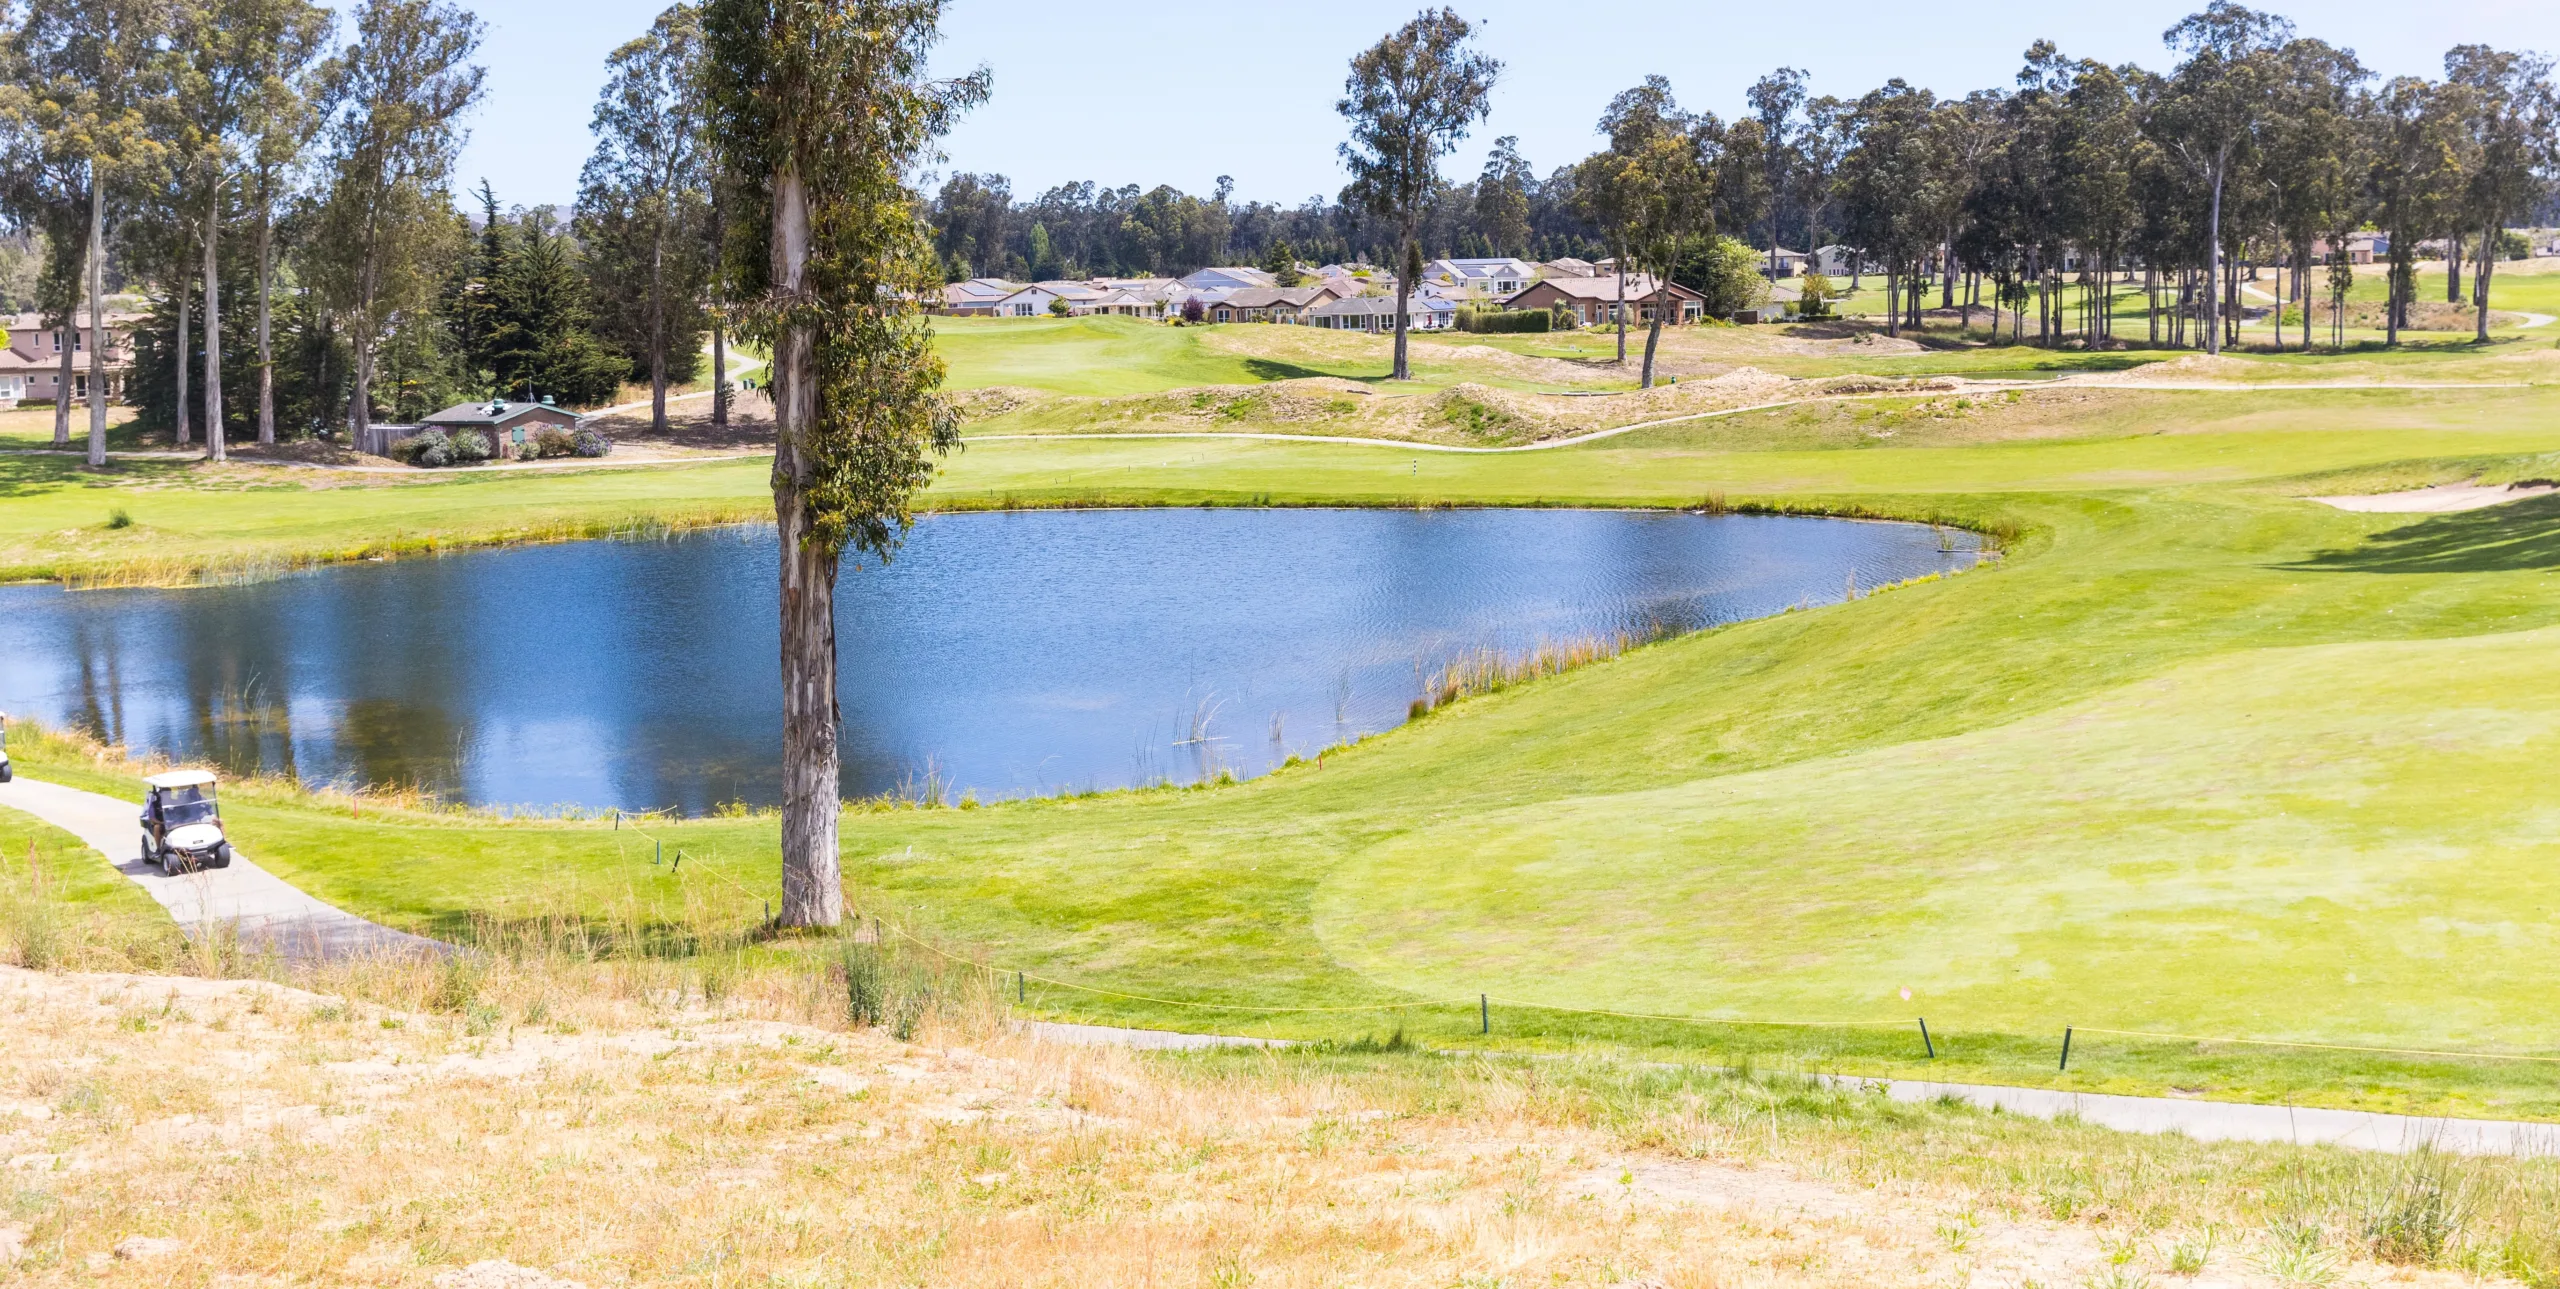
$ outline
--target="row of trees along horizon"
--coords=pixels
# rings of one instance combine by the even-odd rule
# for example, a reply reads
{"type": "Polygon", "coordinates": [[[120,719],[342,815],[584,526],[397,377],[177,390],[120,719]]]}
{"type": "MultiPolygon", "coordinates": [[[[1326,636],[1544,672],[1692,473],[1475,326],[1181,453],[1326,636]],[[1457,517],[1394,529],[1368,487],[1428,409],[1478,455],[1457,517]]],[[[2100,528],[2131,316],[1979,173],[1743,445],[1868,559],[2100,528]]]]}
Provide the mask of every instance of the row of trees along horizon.
{"type": "MultiPolygon", "coordinates": [[[[1396,141],[1364,138],[1359,65],[1339,107],[1354,123],[1345,191],[1292,206],[1156,187],[1065,184],[1017,201],[1004,175],[954,172],[919,206],[945,277],[1176,276],[1210,264],[1372,261],[1409,269],[1437,255],[1607,256],[1711,294],[1730,294],[1736,247],[1854,245],[1884,276],[1886,329],[1918,325],[1926,306],[2007,309],[2013,341],[2116,343],[2115,282],[2138,282],[2151,304],[2143,344],[2219,348],[2237,341],[2241,276],[2272,267],[2281,301],[2325,296],[2336,327],[2353,270],[2314,253],[2367,226],[2390,236],[2390,342],[2407,323],[2418,242],[2449,243],[2448,302],[2471,298],[2485,340],[2494,267],[2512,221],[2554,218],[2560,123],[2547,57],[2467,45],[2446,54],[2444,78],[2374,78],[2348,49],[2298,34],[2286,19],[2220,0],[2164,34],[2179,62],[2166,74],[2075,59],[2038,41],[2012,86],[1943,98],[1898,79],[1853,99],[1811,94],[1805,72],[1783,67],[1750,86],[1742,119],[1684,111],[1659,75],[1616,96],[1598,122],[1607,146],[1542,178],[1506,135],[1472,181],[1444,179],[1435,163],[1484,118],[1501,65],[1468,48],[1469,23],[1440,9],[1363,55],[1426,86],[1421,174],[1376,165],[1396,141]]],[[[644,382],[662,427],[667,389],[701,378],[703,340],[723,341],[712,283],[720,207],[705,139],[700,12],[680,3],[611,55],[574,213],[505,208],[487,179],[457,211],[452,176],[465,114],[483,97],[479,20],[440,0],[365,0],[339,53],[331,13],[307,0],[69,0],[29,7],[7,40],[5,199],[17,242],[0,253],[0,293],[56,326],[110,286],[140,291],[148,305],[129,393],[147,426],[208,447],[408,419],[474,397],[541,397],[591,407],[644,382]]],[[[2314,343],[2313,308],[2296,309],[2300,345],[2314,343]]]]}

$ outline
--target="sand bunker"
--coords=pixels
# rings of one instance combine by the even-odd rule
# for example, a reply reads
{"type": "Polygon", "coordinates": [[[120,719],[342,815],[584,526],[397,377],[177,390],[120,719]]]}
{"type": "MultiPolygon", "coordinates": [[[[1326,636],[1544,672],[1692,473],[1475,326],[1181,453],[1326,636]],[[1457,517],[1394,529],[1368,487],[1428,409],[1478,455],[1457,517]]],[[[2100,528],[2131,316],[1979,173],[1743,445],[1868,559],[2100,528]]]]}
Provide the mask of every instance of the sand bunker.
{"type": "Polygon", "coordinates": [[[2372,513],[2451,513],[2479,509],[2560,491],[2560,485],[2541,483],[2507,485],[2466,483],[2380,494],[2306,498],[2342,510],[2372,513]]]}

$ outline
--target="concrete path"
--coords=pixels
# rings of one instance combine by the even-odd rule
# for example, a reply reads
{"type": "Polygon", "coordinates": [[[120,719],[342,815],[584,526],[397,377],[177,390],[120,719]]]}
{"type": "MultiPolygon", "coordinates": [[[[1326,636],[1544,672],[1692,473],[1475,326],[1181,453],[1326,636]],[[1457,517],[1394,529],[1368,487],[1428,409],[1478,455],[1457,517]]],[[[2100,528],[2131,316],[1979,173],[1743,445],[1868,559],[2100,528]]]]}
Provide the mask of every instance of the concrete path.
{"type": "MultiPolygon", "coordinates": [[[[2444,1118],[2186,1099],[2097,1094],[2020,1087],[1817,1075],[1827,1085],[1854,1088],[1881,1088],[1893,1101],[1923,1103],[1950,1099],[1986,1109],[2047,1119],[2069,1116],[2117,1131],[2183,1135],[2199,1141],[2238,1141],[2318,1145],[2399,1154],[2424,1148],[2456,1154],[2517,1157],[2560,1155],[2560,1124],[2444,1118]]],[[[1115,1045],[1147,1050],[1198,1050],[1233,1046],[1286,1047],[1285,1040],[1030,1021],[1018,1023],[1022,1031],[1050,1041],[1078,1045],[1115,1045]]]]}
{"type": "Polygon", "coordinates": [[[21,777],[0,787],[0,806],[27,813],[79,837],[166,908],[189,937],[211,929],[233,927],[243,943],[293,961],[316,962],[362,957],[449,953],[449,945],[380,926],[314,898],[255,865],[236,850],[229,868],[168,876],[140,859],[139,803],[21,777]]]}

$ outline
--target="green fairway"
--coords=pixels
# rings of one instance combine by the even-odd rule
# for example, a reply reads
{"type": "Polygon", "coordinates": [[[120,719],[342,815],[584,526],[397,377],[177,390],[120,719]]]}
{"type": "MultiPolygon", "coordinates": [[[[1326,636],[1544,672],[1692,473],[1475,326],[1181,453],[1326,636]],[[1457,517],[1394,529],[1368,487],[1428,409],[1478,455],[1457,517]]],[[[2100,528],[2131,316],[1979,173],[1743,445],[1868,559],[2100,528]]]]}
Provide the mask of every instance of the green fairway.
{"type": "MultiPolygon", "coordinates": [[[[2302,495],[2560,472],[2560,386],[2515,389],[2190,392],[2065,389],[1808,405],[1683,422],[1563,450],[1494,455],[1232,439],[979,441],[952,458],[929,498],[938,508],[1083,504],[1754,505],[1931,519],[2009,535],[2007,558],[1965,575],[1681,639],[1456,707],[1248,784],[946,809],[856,808],[842,831],[853,900],[866,911],[1025,975],[1019,997],[1035,1013],[1148,1025],[1340,1036],[1403,1026],[1437,1041],[1470,1041],[1484,994],[1498,1043],[1692,1046],[1875,1071],[2560,1116],[2560,1082],[2541,1066],[2207,1047],[2091,1035],[2068,1076],[2052,1069],[2061,1027],[2553,1054],[2541,984],[2558,962],[2545,769],[2560,752],[2560,500],[2443,516],[2342,513],[2302,495]],[[1594,1011],[1851,1025],[1810,1030],[1617,1019],[1594,1011]],[[1921,1066],[1911,1016],[1937,1030],[1941,1060],[1921,1066]]],[[[771,816],[649,824],[646,837],[599,822],[490,819],[348,803],[242,784],[225,811],[245,849],[322,897],[396,923],[458,935],[477,918],[753,924],[776,886],[771,816]],[[649,864],[659,840],[688,856],[681,870],[649,864]]],[[[155,543],[286,549],[312,533],[472,534],[490,524],[685,523],[761,510],[764,465],[751,462],[589,474],[463,477],[384,489],[197,488],[145,471],[114,487],[22,470],[0,523],[34,544],[114,499],[155,543]]],[[[21,763],[86,787],[130,786],[62,749],[24,743],[21,763]]]]}

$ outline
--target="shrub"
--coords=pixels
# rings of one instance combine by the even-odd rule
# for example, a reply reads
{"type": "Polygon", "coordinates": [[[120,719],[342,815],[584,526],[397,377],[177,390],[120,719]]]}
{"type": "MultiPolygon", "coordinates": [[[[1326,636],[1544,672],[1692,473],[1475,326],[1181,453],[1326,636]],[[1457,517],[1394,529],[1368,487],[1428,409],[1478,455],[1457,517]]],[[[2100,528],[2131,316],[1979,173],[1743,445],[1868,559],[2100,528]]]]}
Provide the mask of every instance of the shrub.
{"type": "Polygon", "coordinates": [[[389,454],[395,459],[416,467],[433,468],[449,465],[453,459],[452,442],[441,428],[429,427],[416,434],[396,441],[389,446],[389,454]]]}
{"type": "Polygon", "coordinates": [[[1456,319],[1458,330],[1475,333],[1545,333],[1553,328],[1553,314],[1543,310],[1508,311],[1497,308],[1482,308],[1468,307],[1459,309],[1456,319]]]}
{"type": "Polygon", "coordinates": [[[1069,316],[1071,312],[1071,306],[1063,297],[1052,299],[1048,306],[1048,312],[1054,316],[1063,317],[1069,316]]]}
{"type": "Polygon", "coordinates": [[[526,441],[517,447],[517,459],[521,461],[533,461],[541,459],[546,454],[538,437],[529,436],[526,441]]]}
{"type": "Polygon", "coordinates": [[[578,429],[571,438],[571,454],[584,458],[602,458],[611,452],[611,444],[599,431],[592,429],[578,429]]]}
{"type": "Polygon", "coordinates": [[[577,439],[571,432],[555,427],[545,426],[530,436],[525,446],[527,459],[556,459],[579,455],[577,439]]]}
{"type": "Polygon", "coordinates": [[[1184,300],[1181,312],[1181,319],[1184,324],[1196,325],[1202,322],[1205,316],[1205,308],[1197,297],[1184,300]]]}
{"type": "Polygon", "coordinates": [[[487,460],[493,455],[489,438],[477,431],[466,430],[450,436],[450,452],[452,461],[456,463],[475,463],[487,460]]]}

